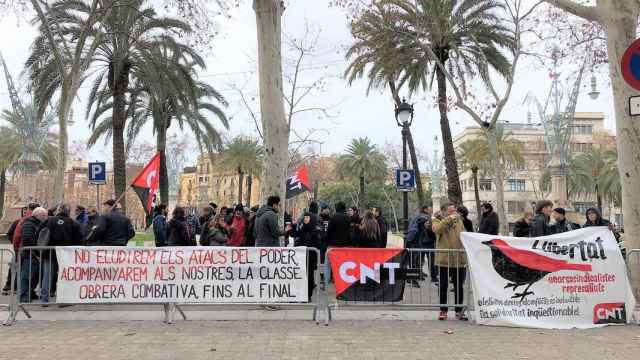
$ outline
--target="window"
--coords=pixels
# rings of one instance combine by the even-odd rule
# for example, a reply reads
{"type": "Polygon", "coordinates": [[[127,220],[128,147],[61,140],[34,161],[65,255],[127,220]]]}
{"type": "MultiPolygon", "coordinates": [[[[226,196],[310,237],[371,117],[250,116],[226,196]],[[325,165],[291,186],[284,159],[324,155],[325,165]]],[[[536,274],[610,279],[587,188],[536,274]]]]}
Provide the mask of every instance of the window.
{"type": "Polygon", "coordinates": [[[592,144],[590,143],[571,143],[570,147],[572,152],[577,153],[583,152],[581,153],[587,152],[592,148],[592,144]]]}
{"type": "Polygon", "coordinates": [[[480,179],[479,182],[479,190],[482,191],[492,191],[492,180],[490,179],[480,179]]]}
{"type": "Polygon", "coordinates": [[[596,207],[596,204],[591,202],[574,202],[573,204],[576,212],[580,213],[581,214],[585,214],[587,210],[588,209],[592,207],[596,207]]]}
{"type": "Polygon", "coordinates": [[[519,214],[523,213],[527,205],[528,204],[524,201],[507,201],[507,212],[511,214],[519,214]]]}
{"type": "Polygon", "coordinates": [[[525,191],[526,180],[522,179],[508,179],[507,182],[507,191],[514,191],[512,192],[521,191],[525,191]]]}
{"type": "Polygon", "coordinates": [[[593,125],[589,124],[587,125],[572,125],[571,128],[571,133],[575,135],[589,135],[593,133],[593,125]]]}

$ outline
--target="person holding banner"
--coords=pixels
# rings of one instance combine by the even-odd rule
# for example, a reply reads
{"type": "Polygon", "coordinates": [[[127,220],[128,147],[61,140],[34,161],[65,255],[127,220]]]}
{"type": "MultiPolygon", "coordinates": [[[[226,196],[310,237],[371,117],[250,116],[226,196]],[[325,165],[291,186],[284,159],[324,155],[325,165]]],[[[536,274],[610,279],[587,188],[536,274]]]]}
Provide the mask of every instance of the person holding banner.
{"type": "MultiPolygon", "coordinates": [[[[455,307],[456,318],[459,320],[467,320],[466,316],[463,312],[463,308],[459,305],[463,303],[464,299],[464,284],[466,276],[466,257],[462,254],[456,253],[452,254],[446,251],[452,249],[463,249],[461,241],[460,235],[464,230],[464,225],[458,211],[455,203],[449,203],[443,205],[440,212],[436,215],[432,222],[432,230],[437,235],[436,244],[436,249],[441,250],[437,252],[435,262],[439,272],[439,296],[441,305],[447,304],[448,300],[449,286],[449,280],[453,285],[454,289],[455,307]]],[[[441,306],[438,320],[447,320],[448,306],[441,306]]]]}

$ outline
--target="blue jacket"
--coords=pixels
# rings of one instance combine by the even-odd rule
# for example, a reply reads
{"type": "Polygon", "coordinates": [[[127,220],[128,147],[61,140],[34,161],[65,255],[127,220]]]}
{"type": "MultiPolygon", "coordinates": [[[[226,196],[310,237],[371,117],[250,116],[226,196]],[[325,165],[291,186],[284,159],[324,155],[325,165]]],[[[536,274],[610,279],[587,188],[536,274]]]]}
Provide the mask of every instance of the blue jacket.
{"type": "Polygon", "coordinates": [[[167,245],[167,224],[166,217],[160,214],[154,218],[152,223],[155,241],[156,247],[162,247],[167,245]]]}

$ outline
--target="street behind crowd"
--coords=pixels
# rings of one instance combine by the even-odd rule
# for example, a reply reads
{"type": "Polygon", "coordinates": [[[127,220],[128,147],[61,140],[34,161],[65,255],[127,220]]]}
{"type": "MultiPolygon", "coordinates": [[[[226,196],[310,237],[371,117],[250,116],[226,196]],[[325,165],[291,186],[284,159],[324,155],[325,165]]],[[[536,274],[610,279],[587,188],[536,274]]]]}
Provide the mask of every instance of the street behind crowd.
{"type": "Polygon", "coordinates": [[[0,359],[37,359],[46,358],[72,360],[76,359],[145,360],[180,359],[198,360],[203,359],[322,359],[404,359],[489,359],[493,360],[556,359],[568,360],[609,359],[637,359],[640,349],[640,332],[637,326],[613,326],[601,329],[565,331],[505,328],[476,326],[461,322],[371,320],[359,321],[336,321],[327,327],[308,321],[188,321],[165,326],[159,322],[75,321],[22,321],[13,326],[0,328],[0,359]]]}

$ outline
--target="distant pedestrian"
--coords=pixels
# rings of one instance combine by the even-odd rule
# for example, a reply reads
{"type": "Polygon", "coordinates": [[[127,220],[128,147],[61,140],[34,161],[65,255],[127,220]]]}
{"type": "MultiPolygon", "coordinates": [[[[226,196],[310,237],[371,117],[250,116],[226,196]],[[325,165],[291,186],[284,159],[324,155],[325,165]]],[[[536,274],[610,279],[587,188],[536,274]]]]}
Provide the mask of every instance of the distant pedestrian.
{"type": "Polygon", "coordinates": [[[355,244],[357,243],[357,240],[361,219],[358,208],[356,206],[352,206],[347,209],[347,215],[349,219],[350,227],[350,236],[352,240],[351,242],[355,244]]]}
{"type": "MultiPolygon", "coordinates": [[[[304,213],[302,223],[297,227],[292,229],[291,235],[297,239],[294,245],[300,247],[307,247],[319,249],[322,247],[320,235],[320,230],[316,219],[311,212],[304,213]]],[[[307,271],[308,285],[308,295],[310,302],[314,290],[316,286],[314,275],[316,268],[317,270],[318,254],[314,251],[308,251],[307,271]]]]}
{"type": "Polygon", "coordinates": [[[499,219],[497,214],[493,210],[493,206],[489,203],[485,203],[481,205],[481,209],[482,213],[479,221],[479,225],[478,232],[484,234],[494,235],[498,235],[499,231],[499,219]]]}
{"type": "Polygon", "coordinates": [[[199,219],[197,215],[194,211],[187,213],[186,209],[182,208],[185,212],[186,216],[185,220],[188,231],[189,236],[188,243],[192,245],[188,246],[197,246],[197,235],[202,235],[202,229],[200,225],[199,219]]]}
{"type": "Polygon", "coordinates": [[[93,240],[86,245],[93,246],[127,246],[129,240],[133,239],[135,236],[135,232],[130,220],[117,206],[115,200],[110,199],[103,204],[103,214],[99,217],[97,226],[94,232],[93,240]]]}
{"type": "Polygon", "coordinates": [[[183,207],[177,206],[173,211],[171,220],[168,222],[167,235],[167,240],[168,246],[195,246],[195,239],[190,232],[185,209],[183,207]]]}
{"type": "Polygon", "coordinates": [[[327,228],[327,233],[326,235],[328,247],[345,247],[354,246],[351,242],[351,233],[350,222],[346,212],[346,205],[342,202],[337,202],[335,206],[335,213],[330,219],[327,228]]]}
{"type": "Polygon", "coordinates": [[[549,224],[550,220],[550,216],[553,210],[553,203],[548,200],[540,200],[536,205],[536,214],[532,221],[530,225],[530,230],[529,237],[536,237],[545,236],[553,234],[554,230],[549,224]]]}
{"type": "Polygon", "coordinates": [[[530,211],[526,211],[521,218],[514,223],[514,227],[513,236],[518,237],[528,237],[530,230],[530,224],[533,218],[533,213],[530,211]]]}
{"type": "Polygon", "coordinates": [[[372,208],[373,214],[377,221],[379,226],[381,237],[380,241],[381,241],[380,245],[382,245],[379,247],[385,248],[387,247],[388,235],[388,226],[386,220],[383,215],[381,208],[377,207],[372,208]]]}
{"type": "Polygon", "coordinates": [[[256,246],[261,247],[277,247],[281,246],[280,237],[285,235],[291,228],[290,227],[283,230],[278,223],[278,216],[281,206],[281,200],[279,196],[270,196],[267,201],[267,204],[261,207],[257,212],[256,233],[256,246]]]}
{"type": "Polygon", "coordinates": [[[162,247],[167,246],[167,233],[168,229],[167,224],[167,216],[168,214],[166,205],[160,203],[155,209],[155,215],[152,222],[153,230],[155,241],[155,247],[162,247]]]}
{"type": "Polygon", "coordinates": [[[358,247],[367,248],[382,248],[381,234],[378,222],[375,218],[372,211],[366,211],[362,219],[361,223],[358,229],[358,236],[356,244],[358,247]]]}
{"type": "Polygon", "coordinates": [[[553,225],[554,231],[555,234],[567,232],[581,228],[578,224],[573,223],[566,218],[566,212],[564,208],[557,208],[553,210],[552,215],[555,221],[555,225],[553,225]]]}

